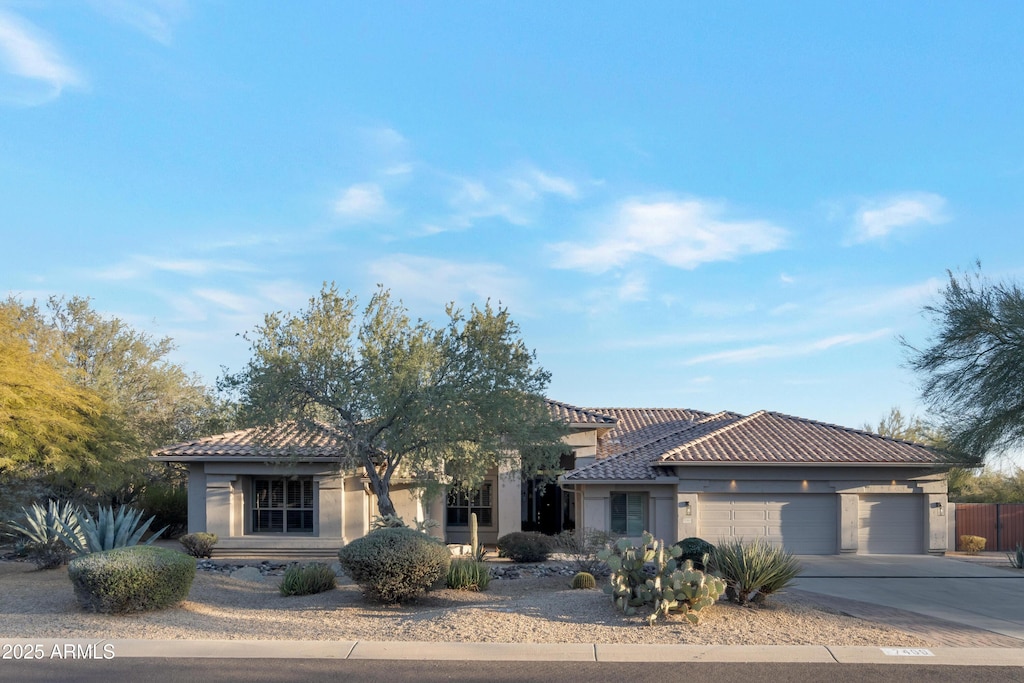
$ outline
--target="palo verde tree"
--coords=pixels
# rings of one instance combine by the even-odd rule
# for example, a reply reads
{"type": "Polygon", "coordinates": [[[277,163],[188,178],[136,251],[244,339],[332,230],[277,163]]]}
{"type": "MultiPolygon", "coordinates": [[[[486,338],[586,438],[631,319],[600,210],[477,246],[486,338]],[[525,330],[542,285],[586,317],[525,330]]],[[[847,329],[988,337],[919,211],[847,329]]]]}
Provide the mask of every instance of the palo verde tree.
{"type": "Polygon", "coordinates": [[[941,419],[951,446],[955,451],[979,461],[987,454],[996,453],[1024,444],[1024,293],[1016,282],[993,282],[982,276],[979,263],[976,272],[965,274],[948,273],[949,279],[937,304],[926,306],[924,312],[935,324],[936,330],[927,348],[918,349],[901,339],[908,352],[910,367],[922,375],[922,398],[941,419]]]}
{"type": "Polygon", "coordinates": [[[542,399],[550,377],[520,339],[520,332],[505,308],[472,307],[467,314],[449,304],[446,325],[436,327],[423,320],[412,322],[405,307],[380,286],[358,319],[357,299],[326,284],[299,314],[271,313],[247,336],[253,356],[242,371],[222,377],[222,387],[236,390],[252,422],[265,425],[284,420],[325,421],[346,436],[347,449],[339,464],[344,468],[362,468],[371,482],[381,515],[396,514],[390,495],[392,478],[399,472],[434,494],[443,482],[472,489],[492,467],[529,474],[557,469],[565,426],[553,420],[542,399]]]}

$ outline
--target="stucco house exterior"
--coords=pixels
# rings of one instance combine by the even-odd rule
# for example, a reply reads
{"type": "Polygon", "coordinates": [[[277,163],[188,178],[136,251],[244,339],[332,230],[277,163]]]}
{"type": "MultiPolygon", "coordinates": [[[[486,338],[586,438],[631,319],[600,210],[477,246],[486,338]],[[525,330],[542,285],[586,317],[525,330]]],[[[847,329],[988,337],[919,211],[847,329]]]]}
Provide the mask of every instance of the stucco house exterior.
{"type": "MultiPolygon", "coordinates": [[[[468,543],[468,514],[477,513],[482,543],[493,543],[503,534],[524,529],[553,533],[566,529],[596,528],[634,537],[646,530],[670,542],[694,535],[715,542],[723,539],[764,537],[797,553],[943,553],[946,549],[946,484],[942,457],[925,447],[856,430],[765,411],[747,415],[675,409],[583,408],[548,400],[551,415],[569,426],[558,485],[544,487],[513,472],[495,472],[472,494],[455,493],[423,501],[407,481],[393,480],[392,501],[405,521],[429,518],[441,523],[431,532],[451,543],[468,543]]],[[[241,430],[163,448],[153,453],[154,460],[186,464],[189,475],[189,530],[218,533],[217,554],[326,554],[367,533],[378,508],[367,479],[359,471],[340,472],[337,465],[343,437],[327,425],[306,432],[287,422],[269,430],[241,430]]]]}

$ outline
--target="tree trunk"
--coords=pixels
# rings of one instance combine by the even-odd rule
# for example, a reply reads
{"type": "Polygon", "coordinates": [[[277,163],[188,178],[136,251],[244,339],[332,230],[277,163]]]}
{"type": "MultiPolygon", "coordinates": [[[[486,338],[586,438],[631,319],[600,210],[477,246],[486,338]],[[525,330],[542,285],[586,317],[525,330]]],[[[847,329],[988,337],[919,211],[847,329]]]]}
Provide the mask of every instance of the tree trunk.
{"type": "Polygon", "coordinates": [[[368,455],[363,457],[364,470],[371,482],[372,488],[377,498],[377,505],[380,516],[397,515],[396,511],[390,496],[390,477],[386,476],[382,477],[376,468],[372,460],[368,455]]]}

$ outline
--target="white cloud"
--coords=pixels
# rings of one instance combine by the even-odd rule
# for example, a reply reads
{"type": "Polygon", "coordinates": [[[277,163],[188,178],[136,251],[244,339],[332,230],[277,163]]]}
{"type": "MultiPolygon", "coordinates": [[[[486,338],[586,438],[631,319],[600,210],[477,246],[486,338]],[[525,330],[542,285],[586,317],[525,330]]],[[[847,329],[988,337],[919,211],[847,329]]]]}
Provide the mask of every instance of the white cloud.
{"type": "Polygon", "coordinates": [[[917,192],[906,193],[864,202],[855,215],[854,224],[845,244],[849,245],[884,239],[895,231],[922,224],[938,224],[949,220],[944,211],[947,202],[942,196],[933,193],[917,192]]]}
{"type": "Polygon", "coordinates": [[[346,188],[335,202],[333,207],[336,214],[348,220],[357,221],[378,220],[391,213],[381,187],[374,183],[359,183],[346,188]]]}
{"type": "Polygon", "coordinates": [[[156,41],[166,45],[172,41],[174,26],[188,14],[188,4],[183,0],[90,0],[90,4],[98,11],[113,20],[127,25],[156,41]]]}
{"type": "Polygon", "coordinates": [[[84,78],[32,24],[12,14],[0,10],[0,66],[15,79],[0,79],[0,97],[10,102],[30,106],[44,103],[58,97],[65,87],[84,87],[86,83],[84,78]]]}
{"type": "Polygon", "coordinates": [[[747,254],[769,252],[782,248],[787,235],[785,230],[766,221],[721,220],[722,207],[699,200],[670,200],[648,201],[630,199],[620,204],[609,228],[595,240],[556,243],[550,247],[556,254],[555,267],[599,273],[624,266],[640,258],[653,258],[676,268],[693,269],[705,263],[732,260],[747,254]]]}
{"type": "Polygon", "coordinates": [[[191,259],[165,259],[143,256],[135,256],[127,261],[90,273],[96,279],[113,281],[138,279],[149,276],[157,272],[164,272],[192,277],[200,277],[218,272],[258,272],[258,268],[251,264],[235,260],[191,259]]]}
{"type": "Polygon", "coordinates": [[[510,306],[520,299],[521,280],[502,265],[490,263],[461,263],[444,259],[406,254],[395,254],[377,260],[369,264],[369,274],[378,282],[389,288],[407,302],[418,301],[434,307],[453,301],[464,305],[471,303],[481,304],[488,299],[510,306]]]}
{"type": "Polygon", "coordinates": [[[249,314],[261,310],[261,306],[258,300],[223,289],[211,289],[206,288],[193,290],[193,294],[203,300],[216,304],[221,307],[237,313],[249,314]]]}
{"type": "Polygon", "coordinates": [[[822,352],[833,348],[860,344],[891,336],[893,330],[886,328],[864,333],[856,333],[837,335],[805,343],[788,345],[774,344],[763,345],[696,356],[685,361],[684,365],[695,365],[709,363],[731,363],[752,362],[762,360],[803,356],[822,352]]]}

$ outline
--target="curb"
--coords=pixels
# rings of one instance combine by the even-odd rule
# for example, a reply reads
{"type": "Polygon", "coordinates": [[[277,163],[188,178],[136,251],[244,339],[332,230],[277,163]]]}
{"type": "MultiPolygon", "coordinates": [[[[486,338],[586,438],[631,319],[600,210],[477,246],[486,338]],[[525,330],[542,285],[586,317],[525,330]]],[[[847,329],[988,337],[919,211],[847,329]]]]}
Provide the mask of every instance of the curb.
{"type": "Polygon", "coordinates": [[[439,661],[534,661],[779,663],[902,664],[995,666],[1024,666],[1024,648],[893,648],[858,646],[739,646],[513,643],[456,643],[401,641],[325,641],[58,639],[0,639],[0,657],[7,659],[63,659],[168,658],[394,660],[439,661]]]}

